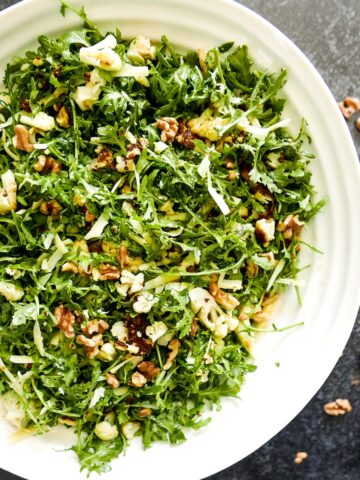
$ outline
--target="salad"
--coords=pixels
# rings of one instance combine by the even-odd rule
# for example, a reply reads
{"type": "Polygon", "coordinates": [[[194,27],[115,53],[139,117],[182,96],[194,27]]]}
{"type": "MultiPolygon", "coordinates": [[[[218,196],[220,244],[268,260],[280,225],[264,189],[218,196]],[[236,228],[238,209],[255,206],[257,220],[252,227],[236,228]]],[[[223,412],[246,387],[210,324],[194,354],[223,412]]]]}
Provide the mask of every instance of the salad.
{"type": "MultiPolygon", "coordinates": [[[[281,117],[285,101],[280,92],[286,81],[286,70],[271,74],[255,68],[246,47],[227,43],[212,49],[178,53],[165,36],[157,44],[141,35],[127,41],[119,30],[103,35],[81,9],[84,28],[54,38],[39,36],[37,49],[15,59],[7,66],[0,98],[0,391],[6,418],[24,434],[40,434],[61,423],[76,432],[75,451],[84,470],[104,472],[135,436],[141,436],[144,448],[156,441],[183,442],[187,430],[203,427],[210,419],[203,412],[220,404],[221,397],[237,395],[247,373],[255,370],[252,355],[256,332],[278,331],[271,313],[281,291],[289,284],[299,290],[297,254],[303,243],[299,233],[324,204],[314,201],[309,163],[313,155],[305,151],[308,140],[305,120],[294,137],[287,129],[290,120],[281,117]]],[[[62,1],[61,13],[73,8],[62,1]]]]}

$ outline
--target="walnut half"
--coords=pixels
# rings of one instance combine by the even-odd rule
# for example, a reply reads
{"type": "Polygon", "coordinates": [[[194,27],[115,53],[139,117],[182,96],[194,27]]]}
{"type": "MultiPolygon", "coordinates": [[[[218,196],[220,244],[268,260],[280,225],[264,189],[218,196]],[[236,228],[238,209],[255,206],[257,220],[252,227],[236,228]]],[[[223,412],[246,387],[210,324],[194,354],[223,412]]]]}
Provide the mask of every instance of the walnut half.
{"type": "Polygon", "coordinates": [[[121,273],[119,269],[113,265],[109,264],[103,264],[99,265],[100,276],[100,280],[116,280],[120,278],[121,273]]]}
{"type": "Polygon", "coordinates": [[[44,215],[56,217],[59,216],[59,215],[62,210],[62,208],[60,204],[55,200],[51,200],[47,201],[42,201],[39,208],[40,212],[44,215]]]}
{"type": "Polygon", "coordinates": [[[157,120],[155,126],[161,130],[161,141],[166,142],[172,142],[175,138],[176,135],[178,131],[179,125],[177,121],[174,117],[164,117],[162,118],[157,120]]]}
{"type": "Polygon", "coordinates": [[[34,147],[30,140],[30,136],[29,132],[25,126],[20,124],[19,124],[15,126],[14,130],[15,132],[14,145],[17,149],[29,152],[33,151],[34,147]]]}
{"type": "Polygon", "coordinates": [[[163,367],[164,370],[168,370],[170,369],[172,365],[174,360],[178,354],[178,353],[180,346],[180,342],[178,339],[174,339],[169,343],[168,347],[170,351],[166,362],[163,367]]]}
{"type": "Polygon", "coordinates": [[[156,367],[154,363],[150,361],[141,361],[137,366],[138,370],[144,375],[147,380],[151,380],[155,379],[160,372],[160,368],[156,367]]]}
{"type": "Polygon", "coordinates": [[[324,405],[324,410],[327,415],[334,416],[343,415],[351,412],[352,411],[352,407],[348,399],[337,399],[333,402],[330,402],[324,405]]]}
{"type": "Polygon", "coordinates": [[[74,325],[76,318],[73,312],[62,304],[56,307],[54,311],[54,315],[56,320],[56,326],[64,333],[67,338],[71,338],[75,335],[74,329],[74,325]]]}
{"type": "Polygon", "coordinates": [[[295,457],[294,459],[294,463],[296,464],[300,464],[305,460],[308,458],[308,454],[305,452],[297,452],[295,457]]]}
{"type": "Polygon", "coordinates": [[[46,173],[56,174],[57,173],[61,170],[62,166],[61,162],[60,162],[49,156],[45,155],[39,155],[39,156],[35,164],[34,163],[34,168],[37,172],[46,173]]]}

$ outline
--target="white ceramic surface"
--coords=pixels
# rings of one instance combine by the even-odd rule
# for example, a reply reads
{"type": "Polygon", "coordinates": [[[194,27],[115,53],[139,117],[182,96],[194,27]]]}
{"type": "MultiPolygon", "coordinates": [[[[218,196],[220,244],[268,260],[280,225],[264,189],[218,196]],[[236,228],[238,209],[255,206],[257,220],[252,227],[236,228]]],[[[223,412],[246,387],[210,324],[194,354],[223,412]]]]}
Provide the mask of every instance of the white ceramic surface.
{"type": "MultiPolygon", "coordinates": [[[[317,159],[313,162],[314,182],[321,196],[327,197],[330,201],[305,234],[306,240],[320,248],[325,254],[319,255],[303,250],[302,264],[312,263],[312,269],[306,271],[302,308],[298,307],[294,293],[290,291],[283,297],[276,314],[277,326],[305,320],[305,326],[295,331],[264,336],[258,343],[258,370],[249,376],[239,400],[224,400],[222,412],[212,412],[213,420],[209,426],[199,432],[189,434],[187,442],[175,448],[159,444],[144,452],[139,445],[131,446],[124,457],[113,463],[111,472],[103,476],[104,480],[119,478],[142,479],[199,480],[232,464],[254,451],[286,425],[307,403],[326,379],[341,354],[351,330],[360,300],[360,225],[358,213],[360,202],[360,173],[357,156],[348,129],[330,92],[314,68],[301,52],[280,32],[252,11],[227,0],[121,0],[71,0],[72,5],[84,5],[89,15],[104,32],[119,26],[126,37],[141,33],[156,39],[165,33],[175,44],[187,48],[210,47],[230,40],[247,44],[258,65],[275,71],[284,65],[290,73],[285,93],[289,99],[287,113],[292,119],[291,127],[296,131],[303,116],[307,119],[317,159]],[[278,369],[274,363],[281,362],[278,369]]],[[[10,426],[3,422],[0,426],[0,467],[32,480],[75,480],[86,477],[79,474],[79,467],[73,452],[58,452],[71,445],[71,436],[60,430],[16,444],[9,444],[10,426]]],[[[55,0],[26,0],[0,14],[1,70],[11,57],[35,44],[34,38],[41,33],[52,35],[80,26],[79,19],[70,13],[64,20],[59,12],[59,2],[55,0]]]]}

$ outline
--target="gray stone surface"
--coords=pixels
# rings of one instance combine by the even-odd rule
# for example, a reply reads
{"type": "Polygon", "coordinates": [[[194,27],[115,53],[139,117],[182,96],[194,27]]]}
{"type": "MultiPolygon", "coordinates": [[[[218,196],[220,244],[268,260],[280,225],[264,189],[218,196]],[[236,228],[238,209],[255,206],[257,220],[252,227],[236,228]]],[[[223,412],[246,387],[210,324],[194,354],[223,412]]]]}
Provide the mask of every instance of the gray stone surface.
{"type": "MultiPolygon", "coordinates": [[[[240,462],[224,471],[210,477],[206,480],[360,480],[360,384],[352,385],[351,380],[360,379],[360,316],[358,316],[352,335],[341,359],[325,384],[303,411],[280,433],[256,452],[240,462]],[[349,398],[353,406],[353,412],[345,417],[327,417],[322,410],[323,404],[338,397],[349,398]],[[310,457],[300,465],[295,465],[293,460],[296,451],[307,451],[310,457]]],[[[337,99],[341,99],[348,95],[360,96],[360,67],[359,44],[360,0],[244,0],[239,2],[256,11],[275,25],[299,46],[318,69],[337,99]]],[[[360,133],[356,131],[352,120],[349,125],[359,154],[360,152],[360,133]]],[[[19,478],[0,470],[0,480],[19,480],[19,478]]],[[[0,9],[15,3],[11,0],[0,0],[0,9]]]]}

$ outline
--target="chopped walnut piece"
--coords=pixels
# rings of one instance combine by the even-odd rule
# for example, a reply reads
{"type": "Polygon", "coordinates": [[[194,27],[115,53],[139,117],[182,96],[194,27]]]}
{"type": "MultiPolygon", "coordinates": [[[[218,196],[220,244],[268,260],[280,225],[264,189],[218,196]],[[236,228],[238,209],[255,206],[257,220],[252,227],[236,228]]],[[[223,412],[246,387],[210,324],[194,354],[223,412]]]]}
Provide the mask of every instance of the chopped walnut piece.
{"type": "Polygon", "coordinates": [[[126,246],[120,246],[120,247],[117,254],[117,258],[122,269],[123,269],[126,267],[129,260],[128,250],[126,246]]]}
{"type": "Polygon", "coordinates": [[[84,218],[86,223],[92,223],[95,219],[96,218],[94,214],[89,211],[86,205],[84,207],[85,213],[84,218]]]}
{"type": "Polygon", "coordinates": [[[138,388],[142,387],[146,384],[147,380],[146,377],[139,372],[134,372],[131,378],[131,385],[138,388]]]}
{"type": "Polygon", "coordinates": [[[161,141],[166,142],[172,142],[175,138],[176,135],[178,131],[178,127],[179,125],[177,121],[174,117],[164,117],[162,118],[157,120],[155,126],[161,130],[161,141]]]}
{"type": "Polygon", "coordinates": [[[295,464],[299,464],[301,463],[308,458],[308,454],[305,452],[297,452],[295,457],[294,462],[295,464]]]}
{"type": "Polygon", "coordinates": [[[94,358],[99,352],[99,348],[103,343],[102,334],[98,334],[90,338],[89,338],[84,335],[78,335],[76,338],[76,342],[79,344],[84,346],[86,353],[86,355],[90,358],[94,358]]]}
{"type": "Polygon", "coordinates": [[[133,271],[138,271],[138,267],[143,263],[143,260],[139,257],[131,258],[128,253],[128,248],[125,246],[120,246],[120,247],[117,252],[116,257],[122,269],[129,267],[128,270],[133,271]]]}
{"type": "Polygon", "coordinates": [[[360,101],[358,98],[352,97],[346,97],[343,101],[338,103],[339,106],[341,111],[342,112],[345,119],[350,119],[354,113],[358,112],[360,109],[360,101]]]}
{"type": "Polygon", "coordinates": [[[257,312],[250,315],[251,319],[256,322],[268,322],[270,319],[273,313],[277,301],[279,296],[276,293],[275,295],[269,296],[265,296],[264,299],[261,304],[261,310],[257,312]]]}
{"type": "Polygon", "coordinates": [[[39,209],[42,214],[55,217],[59,215],[62,210],[62,208],[60,204],[55,200],[51,200],[49,201],[43,201],[40,205],[39,209]]]}
{"type": "Polygon", "coordinates": [[[192,133],[190,129],[188,128],[186,123],[182,120],[180,120],[178,126],[178,130],[175,139],[178,143],[187,149],[192,149],[194,148],[194,144],[193,140],[197,138],[198,138],[198,136],[192,133]]]}
{"type": "Polygon", "coordinates": [[[109,324],[103,320],[89,320],[81,325],[81,331],[89,335],[91,335],[95,333],[103,333],[109,329],[109,324]]]}
{"type": "Polygon", "coordinates": [[[258,265],[257,265],[252,261],[251,260],[247,262],[246,271],[246,275],[248,278],[252,278],[256,276],[257,276],[259,269],[258,265]]]}
{"type": "Polygon", "coordinates": [[[76,426],[76,420],[73,419],[69,417],[60,417],[58,421],[59,424],[61,424],[74,427],[76,426]]]}
{"type": "Polygon", "coordinates": [[[120,382],[119,381],[115,375],[111,373],[106,373],[105,377],[108,384],[111,388],[115,389],[119,387],[120,386],[120,382]]]}
{"type": "Polygon", "coordinates": [[[355,125],[356,128],[359,132],[360,130],[360,117],[356,120],[355,125]]]}
{"type": "Polygon", "coordinates": [[[206,63],[207,50],[200,48],[197,51],[198,56],[199,64],[201,70],[204,75],[207,75],[208,71],[208,67],[206,63]]]}
{"type": "Polygon", "coordinates": [[[144,149],[148,146],[149,142],[146,138],[142,137],[141,136],[138,140],[138,145],[142,151],[144,149]]]}
{"type": "Polygon", "coordinates": [[[58,79],[60,78],[62,69],[61,65],[56,65],[54,69],[53,68],[53,73],[54,77],[58,79]]]}
{"type": "Polygon", "coordinates": [[[214,298],[217,303],[222,306],[227,310],[231,310],[235,308],[239,305],[239,301],[232,295],[227,293],[223,290],[218,287],[217,283],[210,283],[209,287],[209,291],[214,298]]]}
{"type": "Polygon", "coordinates": [[[29,99],[24,99],[21,103],[20,108],[21,106],[21,109],[29,113],[31,112],[31,108],[29,99]]]}
{"type": "Polygon", "coordinates": [[[180,341],[177,339],[173,339],[168,345],[169,350],[171,351],[168,356],[167,360],[163,367],[164,370],[168,370],[170,369],[172,365],[174,360],[178,354],[178,353],[180,346],[180,341]]]}
{"type": "Polygon", "coordinates": [[[149,408],[145,408],[147,407],[143,408],[139,411],[138,415],[140,416],[138,417],[148,417],[152,414],[152,410],[149,408]]]}
{"type": "Polygon", "coordinates": [[[304,226],[305,222],[299,220],[299,216],[297,215],[289,214],[283,222],[279,222],[277,226],[277,231],[278,231],[282,232],[285,239],[290,239],[294,236],[296,237],[300,232],[304,226]]]}
{"type": "Polygon", "coordinates": [[[34,147],[30,140],[30,136],[29,132],[25,126],[19,124],[17,125],[16,125],[14,129],[15,133],[15,140],[14,145],[17,149],[29,152],[33,151],[34,147]]]}
{"type": "Polygon", "coordinates": [[[197,317],[194,317],[191,322],[190,335],[191,336],[195,336],[197,332],[198,328],[198,324],[196,318],[197,317]]]}
{"type": "Polygon", "coordinates": [[[77,266],[72,262],[67,262],[62,265],[61,270],[63,272],[67,272],[76,274],[79,273],[79,270],[77,266]]]}
{"type": "Polygon", "coordinates": [[[227,161],[225,165],[226,168],[230,170],[233,170],[235,168],[235,164],[233,162],[229,161],[227,161]]]}
{"type": "Polygon", "coordinates": [[[72,338],[75,334],[73,325],[74,326],[76,318],[73,312],[62,304],[56,307],[54,311],[54,315],[56,320],[56,325],[60,330],[64,332],[65,336],[68,338],[72,338]]]}
{"type": "Polygon", "coordinates": [[[67,129],[68,128],[71,126],[70,123],[70,118],[68,110],[65,106],[62,106],[59,111],[57,115],[56,120],[60,127],[67,129]]]}
{"type": "Polygon", "coordinates": [[[60,162],[49,156],[45,155],[39,155],[39,156],[35,164],[34,163],[34,168],[37,172],[46,173],[56,174],[57,173],[61,170],[62,166],[61,162],[60,162]]]}
{"type": "Polygon", "coordinates": [[[255,198],[261,203],[265,211],[258,216],[261,218],[267,218],[274,214],[275,206],[275,199],[272,193],[264,186],[259,184],[256,184],[251,187],[252,194],[253,193],[255,198]]]}
{"type": "Polygon", "coordinates": [[[154,363],[150,361],[141,361],[137,366],[138,370],[144,375],[147,380],[152,380],[156,378],[156,377],[160,372],[160,368],[156,367],[154,363]]]}
{"type": "Polygon", "coordinates": [[[203,357],[204,363],[206,365],[212,364],[214,360],[213,361],[213,357],[208,353],[205,353],[203,357]]]}
{"type": "Polygon", "coordinates": [[[35,57],[32,62],[34,66],[39,67],[43,65],[44,63],[43,59],[40,57],[35,57]]]}
{"type": "Polygon", "coordinates": [[[81,334],[77,336],[76,341],[77,343],[89,348],[93,348],[96,346],[96,342],[92,339],[87,337],[86,336],[81,334]]]}
{"type": "Polygon", "coordinates": [[[227,177],[229,181],[233,181],[237,179],[238,177],[238,172],[234,171],[233,171],[229,172],[229,173],[227,177]]]}
{"type": "Polygon", "coordinates": [[[249,315],[246,312],[242,311],[239,316],[240,317],[238,317],[240,321],[245,321],[249,319],[249,315]]]}
{"type": "Polygon", "coordinates": [[[116,280],[120,278],[121,273],[119,269],[115,266],[110,264],[100,264],[99,267],[100,276],[100,280],[116,280]]]}
{"type": "Polygon", "coordinates": [[[331,402],[324,405],[324,410],[327,415],[334,416],[343,415],[351,412],[352,411],[352,407],[348,399],[337,399],[333,402],[331,402]]]}

